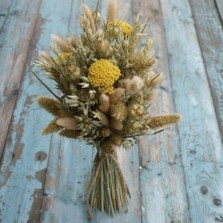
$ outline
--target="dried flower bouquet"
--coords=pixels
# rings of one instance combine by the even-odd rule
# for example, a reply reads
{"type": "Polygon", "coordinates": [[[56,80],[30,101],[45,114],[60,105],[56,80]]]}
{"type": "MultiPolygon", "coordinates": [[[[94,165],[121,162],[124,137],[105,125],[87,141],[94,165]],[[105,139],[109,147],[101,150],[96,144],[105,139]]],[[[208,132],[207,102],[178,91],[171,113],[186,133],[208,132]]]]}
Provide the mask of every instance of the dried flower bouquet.
{"type": "Polygon", "coordinates": [[[87,5],[83,5],[84,12],[80,20],[82,32],[79,38],[72,36],[64,39],[56,35],[52,35],[53,43],[52,47],[53,57],[47,52],[40,52],[35,64],[44,70],[48,78],[53,79],[62,94],[56,95],[37,75],[33,73],[44,86],[54,95],[55,99],[42,96],[38,98],[38,103],[55,117],[41,133],[46,134],[57,132],[62,136],[83,140],[91,144],[97,149],[90,181],[87,192],[86,199],[90,219],[95,208],[113,215],[128,204],[129,191],[118,164],[116,150],[120,147],[130,149],[137,140],[137,136],[156,132],[171,124],[177,123],[181,117],[177,114],[151,116],[148,111],[151,104],[156,86],[161,82],[161,75],[152,71],[152,67],[155,62],[154,58],[149,54],[152,44],[151,38],[140,49],[139,44],[145,28],[139,21],[138,16],[134,20],[133,26],[116,17],[116,1],[111,0],[108,7],[106,20],[102,20],[98,11],[98,6],[92,11],[87,5]]]}

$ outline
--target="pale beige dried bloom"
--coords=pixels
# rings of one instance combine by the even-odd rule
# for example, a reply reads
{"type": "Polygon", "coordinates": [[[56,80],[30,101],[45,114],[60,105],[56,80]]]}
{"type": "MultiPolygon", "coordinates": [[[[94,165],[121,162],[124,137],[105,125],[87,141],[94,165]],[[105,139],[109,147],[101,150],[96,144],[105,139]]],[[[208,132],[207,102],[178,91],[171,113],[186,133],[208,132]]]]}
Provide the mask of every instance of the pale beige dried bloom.
{"type": "Polygon", "coordinates": [[[109,110],[110,105],[109,98],[106,94],[102,93],[99,98],[99,102],[100,106],[99,105],[99,110],[105,113],[109,110]]]}
{"type": "Polygon", "coordinates": [[[117,0],[110,0],[108,4],[107,15],[107,21],[110,22],[114,21],[116,19],[117,9],[117,0]]]}
{"type": "Polygon", "coordinates": [[[69,76],[71,79],[72,80],[76,80],[78,76],[79,76],[81,72],[80,68],[74,65],[71,65],[66,68],[70,71],[69,76]]]}
{"type": "Polygon", "coordinates": [[[44,59],[47,63],[52,63],[52,60],[50,55],[45,51],[40,51],[39,53],[39,57],[40,59],[44,59]]]}
{"type": "Polygon", "coordinates": [[[134,76],[131,80],[126,81],[126,92],[131,95],[132,95],[136,93],[141,90],[144,85],[144,84],[143,80],[139,77],[138,76],[134,76]]]}
{"type": "Polygon", "coordinates": [[[66,128],[64,129],[72,130],[76,130],[77,128],[76,120],[74,118],[70,117],[64,117],[62,118],[58,118],[56,122],[56,124],[60,126],[66,128]]]}
{"type": "Polygon", "coordinates": [[[104,35],[103,30],[104,29],[99,28],[98,30],[97,28],[96,35],[99,39],[100,38],[103,37],[103,33],[104,35]]]}
{"type": "Polygon", "coordinates": [[[95,48],[101,57],[107,57],[111,55],[113,51],[108,40],[103,38],[97,38],[99,39],[95,40],[95,48]]]}
{"type": "Polygon", "coordinates": [[[135,116],[140,118],[145,112],[145,111],[144,107],[140,104],[134,104],[132,107],[131,112],[130,112],[132,116],[135,116]]]}
{"type": "Polygon", "coordinates": [[[52,34],[51,37],[51,38],[56,45],[62,52],[67,53],[71,52],[71,50],[68,44],[67,43],[67,42],[57,35],[52,34]]]}
{"type": "Polygon", "coordinates": [[[110,126],[112,129],[118,130],[122,130],[123,128],[123,123],[120,121],[115,119],[111,119],[110,126]]]}
{"type": "Polygon", "coordinates": [[[90,26],[93,33],[97,32],[96,31],[96,25],[95,24],[93,15],[91,9],[85,4],[83,4],[83,8],[84,12],[90,23],[90,26]]]}
{"type": "Polygon", "coordinates": [[[119,101],[116,103],[111,105],[110,108],[110,115],[117,120],[121,121],[122,123],[125,119],[126,121],[126,119],[128,115],[128,111],[126,105],[126,104],[121,101],[119,101]]]}
{"type": "Polygon", "coordinates": [[[67,41],[73,48],[76,48],[77,45],[76,40],[74,37],[69,37],[68,36],[67,41]]]}
{"type": "Polygon", "coordinates": [[[113,93],[109,95],[110,101],[111,102],[113,103],[119,100],[125,93],[125,89],[123,88],[115,88],[113,93]]]}

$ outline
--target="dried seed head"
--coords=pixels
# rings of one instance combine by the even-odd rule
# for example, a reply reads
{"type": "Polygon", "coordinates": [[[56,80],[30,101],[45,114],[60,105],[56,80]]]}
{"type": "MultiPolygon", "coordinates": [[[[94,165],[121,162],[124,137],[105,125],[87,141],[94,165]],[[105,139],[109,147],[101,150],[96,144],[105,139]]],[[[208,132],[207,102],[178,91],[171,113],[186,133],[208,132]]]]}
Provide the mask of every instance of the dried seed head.
{"type": "Polygon", "coordinates": [[[109,99],[109,98],[106,94],[102,93],[99,98],[99,102],[100,106],[99,105],[99,110],[105,113],[108,112],[110,104],[109,99]]]}
{"type": "Polygon", "coordinates": [[[145,110],[143,106],[139,104],[133,104],[135,105],[131,106],[130,110],[130,114],[135,118],[138,119],[142,118],[141,117],[145,112],[145,110]]]}
{"type": "Polygon", "coordinates": [[[50,55],[45,51],[40,51],[39,53],[39,57],[40,59],[44,59],[47,63],[52,63],[52,60],[50,55]]]}
{"type": "Polygon", "coordinates": [[[59,116],[61,114],[61,110],[62,104],[58,101],[47,97],[41,96],[40,95],[37,99],[38,104],[50,113],[54,115],[55,116],[59,116]]]}
{"type": "Polygon", "coordinates": [[[78,138],[79,136],[76,130],[72,130],[64,129],[62,130],[58,133],[62,136],[70,138],[78,138]]]}
{"type": "Polygon", "coordinates": [[[111,105],[110,108],[110,113],[111,117],[112,117],[117,120],[123,122],[127,117],[128,113],[127,108],[125,104],[126,103],[124,103],[120,101],[119,101],[116,103],[111,105]]]}
{"type": "Polygon", "coordinates": [[[110,45],[109,41],[106,39],[99,38],[95,40],[95,48],[100,56],[102,57],[106,57],[110,56],[113,52],[113,50],[111,46],[110,45]]]}
{"type": "Polygon", "coordinates": [[[56,132],[62,129],[62,127],[57,125],[56,120],[58,119],[55,119],[47,125],[47,127],[42,130],[42,134],[45,135],[55,132],[56,132]]]}
{"type": "Polygon", "coordinates": [[[100,120],[101,122],[104,126],[108,126],[109,122],[109,121],[106,115],[103,113],[99,111],[95,113],[94,117],[100,120]]]}
{"type": "Polygon", "coordinates": [[[125,93],[125,89],[123,88],[115,88],[113,93],[109,95],[109,98],[112,103],[113,103],[119,100],[125,93]]]}
{"type": "Polygon", "coordinates": [[[98,30],[97,28],[96,34],[97,38],[102,38],[104,34],[103,29],[99,28],[98,30]]]}
{"type": "Polygon", "coordinates": [[[73,37],[69,37],[68,36],[67,41],[73,48],[76,48],[77,44],[75,38],[73,37]]]}
{"type": "Polygon", "coordinates": [[[108,4],[107,15],[107,21],[110,22],[114,21],[116,17],[117,11],[117,0],[110,0],[108,4]]]}
{"type": "Polygon", "coordinates": [[[144,85],[143,81],[140,77],[136,76],[135,76],[131,79],[133,80],[130,80],[126,81],[126,92],[131,95],[135,94],[139,91],[141,90],[144,85]]]}
{"type": "Polygon", "coordinates": [[[70,71],[69,76],[71,80],[75,80],[79,77],[81,72],[80,68],[74,65],[71,65],[66,68],[70,71]]]}
{"type": "Polygon", "coordinates": [[[150,129],[155,130],[160,129],[169,125],[174,124],[180,121],[181,117],[179,114],[172,114],[168,115],[159,115],[151,117],[148,119],[147,124],[148,125],[150,129]]]}
{"type": "Polygon", "coordinates": [[[107,138],[105,137],[109,137],[111,135],[111,131],[110,128],[104,127],[101,129],[101,136],[107,138]]]}
{"type": "Polygon", "coordinates": [[[71,51],[71,50],[68,44],[67,43],[67,42],[57,35],[52,34],[51,37],[51,38],[56,45],[62,52],[66,53],[70,53],[71,51]]]}
{"type": "Polygon", "coordinates": [[[118,130],[122,130],[123,128],[123,123],[120,121],[115,119],[111,119],[110,123],[110,127],[113,129],[118,130]]]}
{"type": "Polygon", "coordinates": [[[96,10],[95,9],[92,13],[94,19],[96,23],[100,22],[101,18],[101,17],[100,13],[96,10]]]}
{"type": "Polygon", "coordinates": [[[74,118],[70,117],[64,117],[62,118],[58,118],[56,122],[56,124],[60,126],[66,128],[64,129],[72,130],[76,130],[77,128],[76,120],[74,118]]]}
{"type": "Polygon", "coordinates": [[[91,9],[85,4],[83,4],[83,8],[84,12],[90,23],[91,30],[94,34],[96,31],[96,25],[95,24],[93,15],[91,9]]]}

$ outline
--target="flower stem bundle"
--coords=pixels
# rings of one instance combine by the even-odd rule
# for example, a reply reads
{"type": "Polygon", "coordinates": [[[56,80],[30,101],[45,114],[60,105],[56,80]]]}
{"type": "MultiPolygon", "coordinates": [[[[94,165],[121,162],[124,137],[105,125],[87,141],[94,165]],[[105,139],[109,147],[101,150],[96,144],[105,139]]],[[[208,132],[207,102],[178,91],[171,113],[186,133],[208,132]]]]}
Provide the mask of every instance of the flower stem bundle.
{"type": "Polygon", "coordinates": [[[60,90],[60,94],[54,94],[55,90],[44,83],[37,74],[33,73],[41,83],[56,98],[54,99],[42,96],[37,99],[40,106],[53,115],[54,119],[46,126],[42,133],[47,134],[58,132],[61,136],[83,140],[97,148],[97,152],[92,169],[92,173],[87,193],[86,201],[91,217],[95,208],[112,215],[127,206],[130,194],[118,164],[116,149],[120,147],[127,149],[132,148],[137,139],[137,135],[152,134],[171,124],[177,123],[181,117],[177,114],[151,116],[148,110],[154,98],[154,93],[161,80],[161,76],[153,71],[154,59],[150,54],[152,43],[151,39],[147,40],[143,46],[139,47],[139,43],[144,35],[145,26],[141,24],[138,17],[134,18],[133,26],[125,21],[116,17],[117,1],[110,0],[107,15],[104,20],[100,17],[98,3],[95,10],[91,10],[86,4],[83,8],[83,14],[80,19],[82,30],[80,37],[69,36],[65,38],[55,35],[51,35],[53,43],[50,52],[41,51],[35,63],[45,72],[46,76],[55,82],[56,88],[60,90]]]}
{"type": "Polygon", "coordinates": [[[120,211],[123,207],[127,208],[128,202],[128,195],[130,198],[130,194],[119,166],[118,164],[116,155],[103,152],[99,149],[95,157],[94,164],[92,171],[92,174],[87,193],[87,198],[86,202],[89,210],[88,210],[90,218],[91,218],[93,214],[92,209],[97,208],[103,212],[107,212],[109,214],[113,216],[116,212],[120,211]]]}

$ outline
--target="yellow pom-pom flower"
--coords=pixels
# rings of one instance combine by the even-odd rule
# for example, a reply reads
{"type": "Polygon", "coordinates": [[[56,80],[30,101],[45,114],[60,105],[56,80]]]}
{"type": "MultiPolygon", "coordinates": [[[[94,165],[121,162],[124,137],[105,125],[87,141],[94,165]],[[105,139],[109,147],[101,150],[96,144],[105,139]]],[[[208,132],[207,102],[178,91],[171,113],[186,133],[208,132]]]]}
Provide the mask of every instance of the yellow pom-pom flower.
{"type": "Polygon", "coordinates": [[[109,23],[112,25],[120,27],[124,35],[128,36],[129,35],[130,35],[133,30],[132,26],[128,23],[122,20],[114,20],[116,21],[109,23]]]}
{"type": "Polygon", "coordinates": [[[55,59],[57,63],[58,62],[62,64],[63,62],[63,60],[68,61],[72,58],[72,53],[68,52],[69,53],[62,53],[55,59]]]}
{"type": "Polygon", "coordinates": [[[88,77],[91,84],[95,87],[101,87],[103,93],[107,93],[110,94],[114,92],[113,84],[117,81],[121,74],[120,69],[109,61],[109,60],[104,59],[100,59],[92,64],[91,65],[88,71],[88,77]]]}

